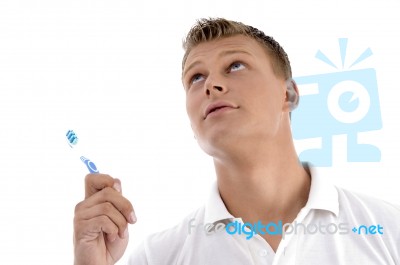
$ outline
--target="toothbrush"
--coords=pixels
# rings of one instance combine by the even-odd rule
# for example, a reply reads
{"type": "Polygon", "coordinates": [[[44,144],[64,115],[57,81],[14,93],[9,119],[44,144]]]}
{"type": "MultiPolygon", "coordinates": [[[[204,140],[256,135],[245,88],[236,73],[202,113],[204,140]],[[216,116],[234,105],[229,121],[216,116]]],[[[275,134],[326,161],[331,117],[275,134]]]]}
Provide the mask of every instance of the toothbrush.
{"type": "MultiPolygon", "coordinates": [[[[78,142],[78,138],[73,130],[68,130],[66,134],[67,142],[68,140],[68,145],[72,148],[77,149],[76,146],[78,142]]],[[[94,162],[87,158],[83,156],[80,156],[80,160],[85,164],[88,169],[90,173],[99,173],[99,172],[94,162]]]]}

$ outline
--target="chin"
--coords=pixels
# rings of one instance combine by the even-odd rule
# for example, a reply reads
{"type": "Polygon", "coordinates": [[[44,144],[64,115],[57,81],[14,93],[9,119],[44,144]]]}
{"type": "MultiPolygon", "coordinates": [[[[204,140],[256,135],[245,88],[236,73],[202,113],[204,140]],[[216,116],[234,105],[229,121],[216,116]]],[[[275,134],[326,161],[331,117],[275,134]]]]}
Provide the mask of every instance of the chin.
{"type": "Polygon", "coordinates": [[[198,143],[200,147],[204,152],[210,156],[215,158],[227,153],[228,151],[228,153],[233,150],[232,149],[236,148],[238,141],[240,137],[230,137],[226,134],[217,134],[213,136],[206,139],[208,140],[199,140],[198,138],[198,143]]]}

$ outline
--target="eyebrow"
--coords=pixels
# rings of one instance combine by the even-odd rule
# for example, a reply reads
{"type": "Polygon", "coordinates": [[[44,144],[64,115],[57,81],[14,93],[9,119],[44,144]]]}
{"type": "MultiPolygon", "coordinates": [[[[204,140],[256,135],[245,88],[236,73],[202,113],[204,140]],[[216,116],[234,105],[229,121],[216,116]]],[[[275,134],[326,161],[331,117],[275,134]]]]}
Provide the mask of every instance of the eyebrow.
{"type": "MultiPolygon", "coordinates": [[[[244,50],[224,50],[226,51],[222,51],[218,56],[220,58],[228,55],[235,54],[239,53],[248,55],[252,56],[252,54],[244,50]]],[[[187,72],[197,65],[200,64],[200,61],[195,61],[186,68],[183,73],[182,78],[186,76],[187,72]]]]}

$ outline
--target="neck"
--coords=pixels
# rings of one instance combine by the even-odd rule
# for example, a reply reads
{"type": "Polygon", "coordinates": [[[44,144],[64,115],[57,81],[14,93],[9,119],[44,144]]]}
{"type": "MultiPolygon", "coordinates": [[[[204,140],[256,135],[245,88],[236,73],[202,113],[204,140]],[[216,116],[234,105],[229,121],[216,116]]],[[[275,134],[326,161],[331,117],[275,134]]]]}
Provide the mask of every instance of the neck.
{"type": "Polygon", "coordinates": [[[292,141],[275,141],[275,144],[269,143],[264,144],[258,138],[257,143],[251,145],[250,143],[237,145],[239,147],[233,152],[228,152],[234,155],[214,159],[220,194],[229,212],[236,217],[241,217],[244,222],[249,222],[253,223],[259,221],[266,222],[275,221],[292,222],[300,210],[307,202],[311,180],[308,173],[299,162],[292,141]]]}

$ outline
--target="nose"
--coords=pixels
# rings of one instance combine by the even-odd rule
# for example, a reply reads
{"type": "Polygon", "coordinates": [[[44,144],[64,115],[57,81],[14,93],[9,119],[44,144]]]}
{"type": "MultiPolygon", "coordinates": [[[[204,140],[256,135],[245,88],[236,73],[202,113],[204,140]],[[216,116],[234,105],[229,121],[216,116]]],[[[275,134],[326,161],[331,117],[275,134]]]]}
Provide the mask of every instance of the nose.
{"type": "Polygon", "coordinates": [[[216,94],[221,93],[221,94],[225,91],[223,87],[221,86],[212,86],[212,88],[211,89],[207,88],[206,89],[206,95],[208,96],[212,93],[211,91],[216,94]]]}
{"type": "Polygon", "coordinates": [[[218,81],[210,76],[206,82],[205,87],[205,93],[208,97],[209,96],[212,94],[216,95],[219,94],[223,94],[227,92],[227,87],[223,84],[222,80],[218,80],[218,81]]]}

